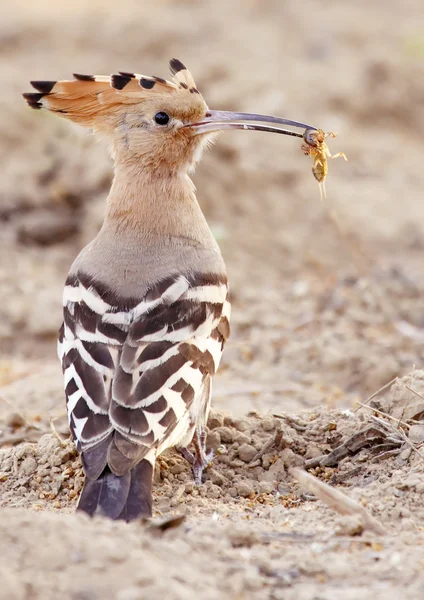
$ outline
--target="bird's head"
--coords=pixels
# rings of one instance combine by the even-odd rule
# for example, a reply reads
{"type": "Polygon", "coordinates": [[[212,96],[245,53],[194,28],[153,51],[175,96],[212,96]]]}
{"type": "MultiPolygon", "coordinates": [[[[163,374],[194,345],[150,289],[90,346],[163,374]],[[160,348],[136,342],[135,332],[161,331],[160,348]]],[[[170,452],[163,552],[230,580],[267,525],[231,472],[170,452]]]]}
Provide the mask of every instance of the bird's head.
{"type": "Polygon", "coordinates": [[[117,161],[138,161],[143,168],[165,173],[191,170],[199,159],[203,149],[218,133],[228,129],[238,129],[266,131],[301,137],[302,134],[278,127],[253,124],[252,121],[297,127],[307,130],[316,128],[295,121],[264,115],[210,110],[198,89],[188,69],[177,59],[170,60],[171,80],[123,72],[108,77],[74,74],[74,81],[35,81],[31,82],[37,93],[23,94],[31,108],[45,109],[92,129],[106,136],[117,161]]]}

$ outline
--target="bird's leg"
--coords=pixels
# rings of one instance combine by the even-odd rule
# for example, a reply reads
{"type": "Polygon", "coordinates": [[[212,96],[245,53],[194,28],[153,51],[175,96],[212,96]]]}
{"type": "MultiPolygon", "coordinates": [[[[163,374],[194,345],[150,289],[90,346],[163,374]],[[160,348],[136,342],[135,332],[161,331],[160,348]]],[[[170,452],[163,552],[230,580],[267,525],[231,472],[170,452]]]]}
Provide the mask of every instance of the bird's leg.
{"type": "Polygon", "coordinates": [[[202,483],[202,477],[204,469],[207,468],[214,457],[214,451],[206,452],[206,432],[205,428],[200,431],[196,429],[193,437],[192,444],[194,449],[193,453],[186,448],[182,448],[181,453],[186,460],[192,464],[192,466],[195,484],[197,486],[202,483]]]}

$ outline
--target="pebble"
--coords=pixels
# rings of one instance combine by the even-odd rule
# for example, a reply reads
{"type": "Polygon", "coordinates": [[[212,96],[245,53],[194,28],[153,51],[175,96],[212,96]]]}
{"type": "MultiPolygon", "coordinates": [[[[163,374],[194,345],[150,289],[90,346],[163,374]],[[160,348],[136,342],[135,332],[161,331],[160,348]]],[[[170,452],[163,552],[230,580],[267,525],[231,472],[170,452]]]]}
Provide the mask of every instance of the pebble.
{"type": "Polygon", "coordinates": [[[335,529],[336,535],[343,536],[354,536],[361,535],[364,530],[364,525],[361,516],[355,515],[347,515],[342,517],[336,518],[335,529]]]}
{"type": "Polygon", "coordinates": [[[222,491],[220,487],[210,482],[207,486],[207,497],[210,498],[216,499],[222,496],[222,491]]]}
{"type": "Polygon", "coordinates": [[[241,468],[243,469],[245,468],[245,464],[242,460],[236,459],[234,459],[229,463],[232,468],[237,469],[241,468]]]}
{"type": "Polygon", "coordinates": [[[233,547],[250,547],[261,542],[260,534],[254,531],[250,528],[247,529],[243,526],[239,524],[231,524],[227,530],[227,534],[230,541],[233,547]]]}
{"type": "Polygon", "coordinates": [[[234,436],[234,442],[238,442],[240,444],[250,444],[251,440],[250,436],[246,435],[246,434],[241,432],[237,432],[234,436]]]}
{"type": "Polygon", "coordinates": [[[24,426],[25,425],[25,421],[23,417],[18,413],[12,413],[10,414],[9,414],[6,420],[6,425],[14,429],[16,429],[24,426]]]}
{"type": "Polygon", "coordinates": [[[410,474],[404,481],[403,480],[399,486],[402,489],[414,488],[418,485],[424,483],[424,480],[422,475],[418,474],[410,474]]]}
{"type": "Polygon", "coordinates": [[[275,419],[268,417],[266,418],[264,418],[262,422],[262,429],[265,431],[272,431],[276,428],[277,424],[277,422],[275,419]]]}
{"type": "Polygon", "coordinates": [[[324,453],[314,444],[309,444],[306,452],[304,456],[305,460],[313,458],[316,458],[322,455],[324,453]]]}
{"type": "Polygon", "coordinates": [[[221,444],[221,438],[219,432],[216,430],[212,430],[207,434],[206,445],[207,448],[216,452],[219,447],[221,444]]]}
{"type": "Polygon", "coordinates": [[[235,420],[233,424],[233,425],[237,430],[242,432],[247,431],[250,429],[250,426],[248,422],[244,420],[235,420]]]}
{"type": "Polygon", "coordinates": [[[259,481],[259,493],[264,494],[269,494],[273,492],[274,490],[274,486],[271,482],[263,481],[259,481]]]}
{"type": "Polygon", "coordinates": [[[286,471],[285,470],[285,464],[282,458],[278,458],[270,467],[268,471],[263,475],[263,480],[270,482],[277,481],[281,481],[285,476],[286,471]]]}
{"type": "Polygon", "coordinates": [[[274,458],[275,454],[276,453],[265,453],[262,457],[262,466],[264,470],[268,470],[271,465],[271,460],[274,458]]]}
{"type": "Polygon", "coordinates": [[[26,476],[28,475],[32,475],[37,469],[37,461],[32,457],[26,457],[22,462],[20,466],[20,470],[21,474],[26,476]]]}
{"type": "Polygon", "coordinates": [[[207,425],[209,429],[215,429],[224,425],[224,417],[222,414],[218,413],[212,413],[209,418],[207,425]]]}
{"type": "Polygon", "coordinates": [[[247,443],[244,443],[239,447],[238,452],[239,457],[243,462],[247,463],[251,462],[256,455],[257,453],[256,449],[251,445],[247,443]]]}
{"type": "Polygon", "coordinates": [[[242,481],[236,484],[236,489],[239,496],[244,497],[248,497],[255,492],[253,485],[250,481],[246,480],[247,481],[242,481]]]}
{"type": "Polygon", "coordinates": [[[176,464],[170,468],[170,472],[176,475],[180,474],[186,471],[186,469],[184,465],[180,464],[176,464]]]}
{"type": "Polygon", "coordinates": [[[288,468],[296,466],[303,466],[304,462],[303,458],[298,455],[297,455],[289,448],[285,448],[281,453],[281,458],[283,461],[286,468],[288,468]]]}
{"type": "Polygon", "coordinates": [[[219,434],[221,442],[226,443],[231,443],[233,440],[233,430],[228,427],[224,426],[222,427],[218,427],[215,431],[219,434]]]}
{"type": "Polygon", "coordinates": [[[409,438],[412,442],[416,444],[420,444],[424,442],[424,425],[418,424],[411,426],[409,432],[409,438]]]}
{"type": "Polygon", "coordinates": [[[210,469],[208,472],[208,477],[210,481],[214,484],[218,486],[222,486],[227,481],[225,477],[218,471],[214,469],[210,469]]]}

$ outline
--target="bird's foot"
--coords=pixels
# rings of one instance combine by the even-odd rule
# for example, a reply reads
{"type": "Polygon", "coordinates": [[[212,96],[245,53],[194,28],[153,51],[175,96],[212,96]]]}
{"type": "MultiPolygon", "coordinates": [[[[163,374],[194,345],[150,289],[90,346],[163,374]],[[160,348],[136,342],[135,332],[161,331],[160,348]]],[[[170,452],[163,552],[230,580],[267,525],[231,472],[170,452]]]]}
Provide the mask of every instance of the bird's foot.
{"type": "Polygon", "coordinates": [[[197,486],[201,485],[204,470],[208,467],[214,458],[214,451],[206,452],[206,432],[204,431],[199,433],[196,431],[193,437],[192,444],[195,452],[192,452],[186,448],[181,448],[181,453],[186,460],[191,463],[192,467],[195,485],[197,486]]]}

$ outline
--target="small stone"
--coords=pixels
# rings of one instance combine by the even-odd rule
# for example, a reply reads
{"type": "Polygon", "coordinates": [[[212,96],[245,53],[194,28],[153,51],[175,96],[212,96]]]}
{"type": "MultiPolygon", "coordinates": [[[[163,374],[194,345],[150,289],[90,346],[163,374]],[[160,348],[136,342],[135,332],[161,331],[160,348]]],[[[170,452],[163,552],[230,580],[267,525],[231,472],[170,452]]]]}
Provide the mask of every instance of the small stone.
{"type": "Polygon", "coordinates": [[[355,515],[349,515],[347,516],[343,516],[336,520],[336,534],[342,536],[357,536],[362,534],[364,530],[364,525],[361,516],[355,515]]]}
{"type": "Polygon", "coordinates": [[[270,417],[267,417],[263,419],[262,424],[262,429],[265,431],[272,431],[276,428],[277,424],[276,420],[270,417]]]}
{"type": "Polygon", "coordinates": [[[32,457],[26,457],[22,462],[20,466],[20,471],[23,475],[28,476],[33,474],[37,469],[37,464],[36,460],[32,457]]]}
{"type": "Polygon", "coordinates": [[[282,458],[278,458],[270,467],[268,471],[263,474],[263,481],[276,482],[281,481],[285,476],[285,464],[282,458]]]}
{"type": "Polygon", "coordinates": [[[207,424],[208,428],[211,429],[215,429],[224,425],[224,417],[222,414],[218,413],[212,413],[209,417],[207,424]]]}
{"type": "Polygon", "coordinates": [[[264,481],[260,481],[258,485],[259,485],[259,493],[264,494],[269,494],[273,492],[274,490],[274,485],[270,482],[264,481]]]}
{"type": "Polygon", "coordinates": [[[280,495],[284,497],[289,495],[290,494],[292,490],[291,489],[287,484],[281,483],[279,483],[277,488],[280,495]]]}
{"type": "Polygon", "coordinates": [[[234,459],[229,463],[232,468],[236,469],[240,469],[240,468],[244,469],[245,467],[245,463],[242,461],[238,459],[234,459]]]}
{"type": "Polygon", "coordinates": [[[232,487],[228,489],[227,492],[230,497],[237,497],[237,489],[234,487],[232,487]]]}
{"type": "Polygon", "coordinates": [[[219,427],[215,430],[220,436],[221,442],[226,443],[231,443],[233,440],[233,430],[228,427],[219,427]]]}
{"type": "Polygon", "coordinates": [[[399,486],[400,489],[405,489],[416,488],[417,485],[424,483],[424,479],[422,475],[418,474],[410,474],[399,486]]]}
{"type": "Polygon", "coordinates": [[[206,445],[207,449],[212,450],[216,452],[221,444],[221,438],[219,432],[216,430],[212,430],[207,434],[206,445]]]}
{"type": "Polygon", "coordinates": [[[208,469],[208,477],[210,481],[214,484],[218,486],[222,486],[227,481],[225,477],[218,471],[214,469],[210,469],[209,471],[208,469]]]}
{"type": "Polygon", "coordinates": [[[244,497],[248,497],[255,492],[254,488],[251,482],[247,480],[240,482],[236,484],[236,489],[239,496],[244,497]]]}
{"type": "Polygon", "coordinates": [[[185,469],[184,465],[180,464],[176,464],[170,468],[170,472],[174,474],[175,475],[185,472],[186,469],[185,469]]]}
{"type": "Polygon", "coordinates": [[[256,449],[251,445],[246,443],[244,443],[239,447],[238,452],[239,457],[243,462],[247,463],[251,462],[256,455],[257,453],[256,449]]]}
{"type": "Polygon", "coordinates": [[[234,436],[234,442],[236,442],[240,444],[250,444],[251,440],[250,436],[249,436],[242,432],[236,432],[234,436]]]}
{"type": "Polygon", "coordinates": [[[24,426],[25,425],[25,421],[23,417],[18,413],[12,413],[7,417],[6,422],[7,426],[8,426],[14,429],[17,429],[24,426]]]}
{"type": "Polygon", "coordinates": [[[404,462],[408,461],[413,451],[411,447],[406,447],[399,455],[397,458],[401,461],[404,462]]]}
{"type": "Polygon", "coordinates": [[[408,436],[411,441],[416,444],[420,444],[424,442],[424,424],[411,425],[408,436]]]}
{"type": "Polygon", "coordinates": [[[324,453],[314,444],[308,444],[307,450],[303,458],[306,460],[312,458],[316,458],[322,455],[324,453]]]}
{"type": "Polygon", "coordinates": [[[303,466],[304,462],[303,458],[297,455],[289,448],[285,448],[281,453],[281,459],[284,461],[284,465],[287,469],[293,467],[299,466],[303,466]]]}
{"type": "Polygon", "coordinates": [[[182,485],[173,491],[172,497],[170,502],[170,506],[173,507],[179,504],[183,495],[185,494],[185,485],[182,485]]]}
{"type": "Polygon", "coordinates": [[[235,525],[232,524],[228,527],[227,534],[230,541],[233,547],[250,547],[261,542],[260,536],[257,532],[253,531],[251,527],[247,528],[239,524],[235,525]]]}
{"type": "Polygon", "coordinates": [[[234,420],[233,425],[238,431],[243,432],[248,431],[250,428],[249,422],[245,420],[234,420]]]}
{"type": "Polygon", "coordinates": [[[263,469],[268,470],[271,465],[273,459],[275,455],[274,453],[264,453],[262,457],[262,465],[263,469]]]}
{"type": "Polygon", "coordinates": [[[195,485],[193,481],[191,482],[186,483],[184,489],[186,494],[191,494],[193,491],[195,487],[195,485]]]}
{"type": "Polygon", "coordinates": [[[222,493],[222,492],[219,486],[214,484],[210,482],[207,487],[207,497],[215,499],[221,497],[222,493]]]}

